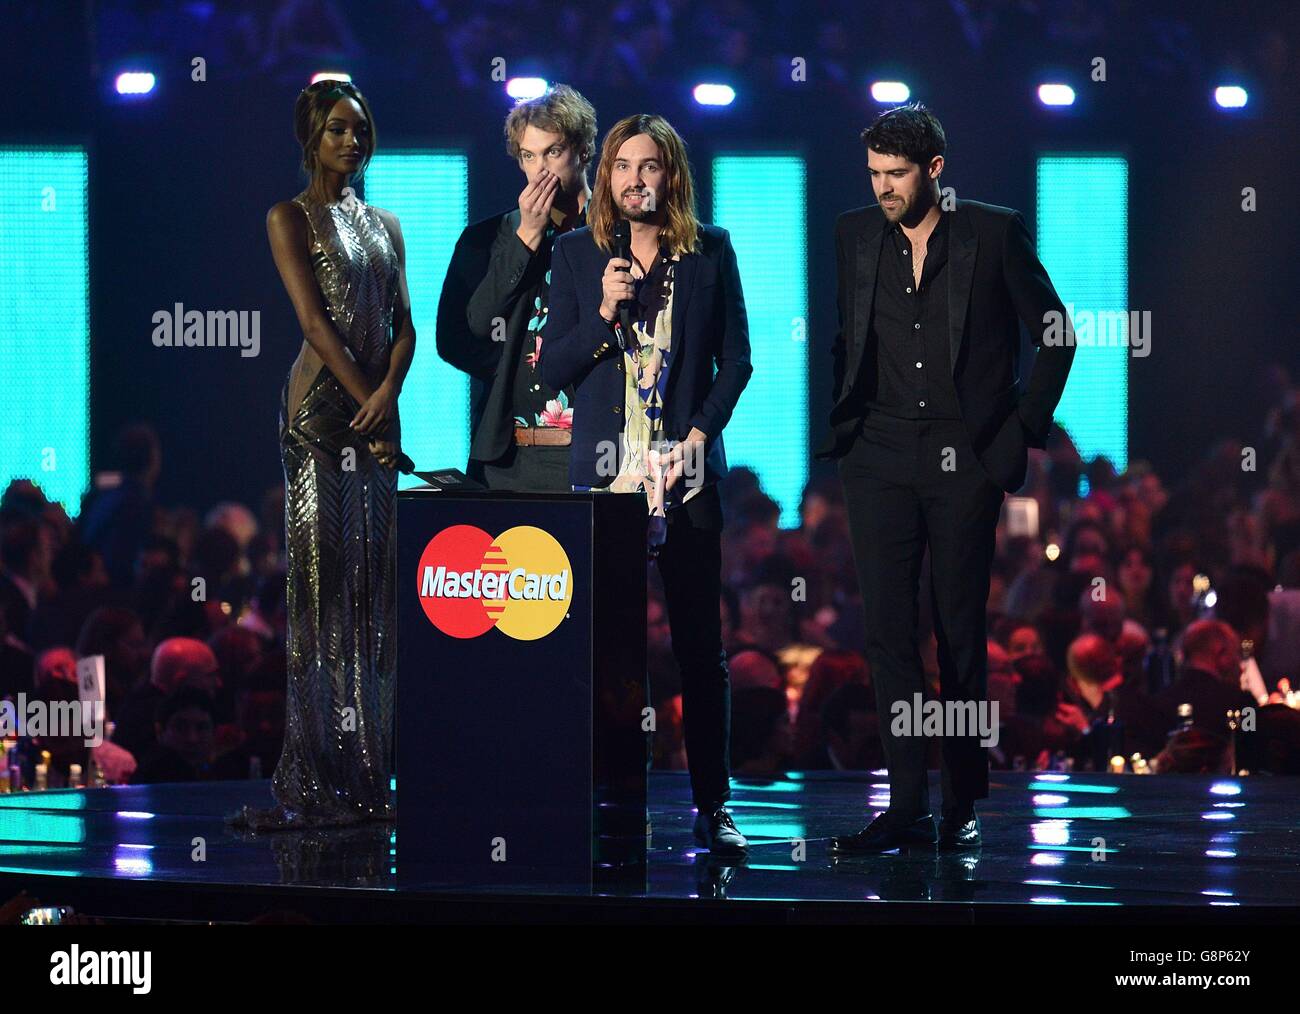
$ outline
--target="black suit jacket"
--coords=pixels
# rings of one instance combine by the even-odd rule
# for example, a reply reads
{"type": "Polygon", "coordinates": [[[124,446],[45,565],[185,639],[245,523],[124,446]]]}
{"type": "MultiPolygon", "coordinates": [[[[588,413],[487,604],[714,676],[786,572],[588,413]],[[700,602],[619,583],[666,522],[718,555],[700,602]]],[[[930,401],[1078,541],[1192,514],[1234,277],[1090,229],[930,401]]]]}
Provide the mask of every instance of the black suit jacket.
{"type": "Polygon", "coordinates": [[[467,226],[456,244],[441,293],[437,316],[436,339],[437,351],[444,360],[469,375],[471,386],[471,442],[469,458],[473,461],[496,461],[508,451],[513,435],[512,366],[518,362],[532,309],[531,299],[522,298],[541,281],[534,253],[516,236],[521,213],[516,208],[467,226]],[[493,318],[505,318],[504,341],[493,340],[493,318]]]}
{"type": "MultiPolygon", "coordinates": [[[[958,201],[950,214],[947,277],[950,364],[963,418],[971,443],[988,475],[1009,493],[1023,485],[1027,466],[1027,446],[1044,447],[1076,351],[1067,313],[1037,256],[1022,215],[1014,210],[972,201],[958,201]],[[1020,323],[1024,324],[1037,351],[1029,383],[1022,395],[1019,385],[1020,323]],[[1067,340],[1044,343],[1053,334],[1045,316],[1055,310],[1067,340]]],[[[834,382],[830,440],[817,450],[817,458],[839,458],[849,451],[861,412],[865,379],[876,370],[876,351],[869,336],[878,263],[887,222],[879,205],[848,211],[839,217],[836,228],[839,329],[833,345],[834,382]]]]}
{"type": "MultiPolygon", "coordinates": [[[[698,252],[683,255],[675,270],[671,332],[671,359],[664,401],[664,432],[667,439],[682,440],[695,426],[707,435],[703,481],[707,484],[722,478],[727,472],[722,433],[752,373],[748,325],[736,256],[726,230],[709,225],[700,225],[698,252]]],[[[576,385],[570,473],[573,485],[608,486],[613,476],[596,474],[601,445],[618,447],[624,421],[625,373],[612,329],[599,317],[603,273],[611,255],[597,246],[589,228],[585,227],[559,237],[554,244],[549,316],[545,327],[541,358],[544,381],[555,389],[576,385]]]]}

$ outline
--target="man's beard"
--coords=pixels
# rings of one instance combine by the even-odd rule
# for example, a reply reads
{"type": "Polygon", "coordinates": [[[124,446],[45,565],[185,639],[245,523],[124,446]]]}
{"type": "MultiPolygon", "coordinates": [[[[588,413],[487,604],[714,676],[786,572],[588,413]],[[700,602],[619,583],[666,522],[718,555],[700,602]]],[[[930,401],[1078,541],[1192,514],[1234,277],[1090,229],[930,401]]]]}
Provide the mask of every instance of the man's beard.
{"type": "Polygon", "coordinates": [[[655,212],[649,205],[652,200],[652,191],[637,191],[642,197],[641,205],[634,207],[630,207],[625,203],[626,199],[631,194],[624,194],[619,200],[619,210],[623,218],[629,221],[638,222],[647,220],[653,217],[655,212]]]}
{"type": "Polygon", "coordinates": [[[880,203],[881,208],[887,220],[892,223],[899,221],[910,209],[910,205],[905,201],[900,198],[897,202],[891,205],[886,203],[882,200],[880,203]]]}

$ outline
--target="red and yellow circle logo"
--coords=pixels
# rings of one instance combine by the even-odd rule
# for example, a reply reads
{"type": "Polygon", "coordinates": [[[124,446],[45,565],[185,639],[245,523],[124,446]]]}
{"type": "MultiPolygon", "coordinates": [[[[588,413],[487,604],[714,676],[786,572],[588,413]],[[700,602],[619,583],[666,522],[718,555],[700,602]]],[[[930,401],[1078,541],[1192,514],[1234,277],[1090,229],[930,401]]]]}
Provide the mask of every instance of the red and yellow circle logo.
{"type": "Polygon", "coordinates": [[[455,525],[440,532],[431,539],[422,554],[418,570],[418,589],[421,604],[430,621],[446,635],[466,639],[480,636],[494,626],[508,636],[521,640],[538,640],[555,630],[566,616],[573,593],[573,576],[568,556],[556,539],[544,530],[531,526],[516,526],[505,531],[494,540],[486,531],[471,525],[455,525]]]}

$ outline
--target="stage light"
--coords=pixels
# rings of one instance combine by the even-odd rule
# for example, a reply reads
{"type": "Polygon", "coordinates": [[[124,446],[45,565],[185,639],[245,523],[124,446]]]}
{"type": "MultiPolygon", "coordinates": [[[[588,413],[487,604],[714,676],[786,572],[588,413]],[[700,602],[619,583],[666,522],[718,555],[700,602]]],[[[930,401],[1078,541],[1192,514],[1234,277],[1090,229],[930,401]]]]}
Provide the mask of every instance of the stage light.
{"type": "Polygon", "coordinates": [[[0,390],[0,487],[17,478],[29,479],[74,517],[79,512],[81,496],[89,484],[89,360],[88,157],[84,148],[19,146],[0,147],[0,221],[5,240],[0,245],[0,362],[4,362],[4,382],[0,390]],[[40,405],[40,426],[32,426],[32,405],[40,405]],[[45,333],[50,339],[34,343],[29,336],[45,333]]]}
{"type": "Polygon", "coordinates": [[[907,102],[910,96],[910,89],[905,83],[897,81],[876,81],[870,87],[870,94],[875,102],[894,104],[907,102]]]}
{"type": "Polygon", "coordinates": [[[693,95],[696,102],[701,105],[710,106],[728,106],[735,100],[735,90],[727,84],[701,83],[694,88],[693,95]]]}
{"type": "Polygon", "coordinates": [[[327,71],[321,71],[312,75],[311,82],[313,84],[323,80],[330,80],[351,83],[352,79],[351,75],[345,72],[327,71]]]}
{"type": "Polygon", "coordinates": [[[119,95],[128,96],[137,96],[149,94],[155,89],[156,79],[153,73],[145,71],[126,71],[118,74],[115,80],[115,90],[119,95]]]}
{"type": "Polygon", "coordinates": [[[1217,87],[1214,92],[1215,103],[1222,108],[1229,109],[1241,108],[1246,106],[1248,101],[1248,94],[1245,88],[1237,85],[1226,85],[1217,87]]]}
{"type": "Polygon", "coordinates": [[[544,78],[532,77],[510,78],[506,83],[506,90],[508,95],[515,100],[528,100],[537,98],[543,95],[548,87],[548,83],[544,78]]]}
{"type": "Polygon", "coordinates": [[[1129,365],[1128,162],[1123,156],[1111,154],[1060,153],[1043,155],[1037,160],[1037,251],[1077,329],[1083,320],[1114,320],[1114,340],[1095,338],[1075,356],[1067,387],[1055,413],[1056,420],[1069,435],[1086,462],[1104,454],[1121,474],[1128,465],[1128,375],[1129,365]]]}
{"type": "MultiPolygon", "coordinates": [[[[415,149],[387,149],[380,147],[366,173],[365,200],[394,213],[401,223],[406,249],[408,282],[412,293],[439,293],[456,242],[468,220],[468,156],[461,150],[415,149]]],[[[425,354],[415,356],[400,402],[403,448],[420,468],[464,467],[469,452],[470,408],[468,375],[429,352],[436,329],[437,298],[414,299],[413,323],[417,334],[429,336],[425,354]]],[[[397,482],[402,490],[421,483],[417,477],[402,475],[397,482]]]]}
{"type": "Polygon", "coordinates": [[[726,431],[725,442],[728,464],[749,466],[756,472],[765,492],[781,506],[780,527],[793,528],[800,524],[799,506],[808,477],[808,384],[807,171],[804,157],[794,154],[721,154],[713,160],[713,222],[728,230],[737,257],[747,308],[753,362],[762,365],[755,371],[726,431]],[[781,256],[770,255],[779,246],[781,256]]]}
{"type": "Polygon", "coordinates": [[[1048,106],[1069,106],[1074,105],[1075,97],[1074,91],[1069,85],[1057,83],[1046,83],[1040,85],[1038,89],[1038,96],[1041,103],[1048,106]]]}

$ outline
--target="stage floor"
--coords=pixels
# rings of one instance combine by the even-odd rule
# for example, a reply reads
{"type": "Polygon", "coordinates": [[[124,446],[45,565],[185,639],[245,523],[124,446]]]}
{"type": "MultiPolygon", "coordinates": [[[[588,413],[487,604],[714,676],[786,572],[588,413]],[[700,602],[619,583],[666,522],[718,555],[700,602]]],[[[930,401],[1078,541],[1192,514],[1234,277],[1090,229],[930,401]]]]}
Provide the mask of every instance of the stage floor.
{"type": "Polygon", "coordinates": [[[85,912],[145,918],[242,920],[273,909],[290,909],[323,921],[364,921],[601,919],[655,921],[680,918],[683,904],[705,918],[798,921],[1103,921],[1184,917],[1232,922],[1249,912],[1255,921],[1290,921],[1300,913],[1300,779],[994,773],[990,797],[980,807],[985,843],[978,852],[940,853],[932,849],[843,861],[830,859],[828,836],[861,828],[870,813],[887,805],[887,787],[881,774],[796,774],[777,781],[735,780],[732,812],[753,845],[747,861],[729,866],[710,859],[692,844],[689,787],[683,775],[654,772],[650,779],[651,838],[645,878],[598,892],[557,882],[540,868],[505,890],[498,881],[465,882],[462,875],[404,850],[393,825],[377,824],[350,830],[248,835],[225,828],[222,817],[244,803],[270,804],[268,781],[147,786],[0,796],[0,902],[24,888],[46,904],[69,903],[85,912]]]}

